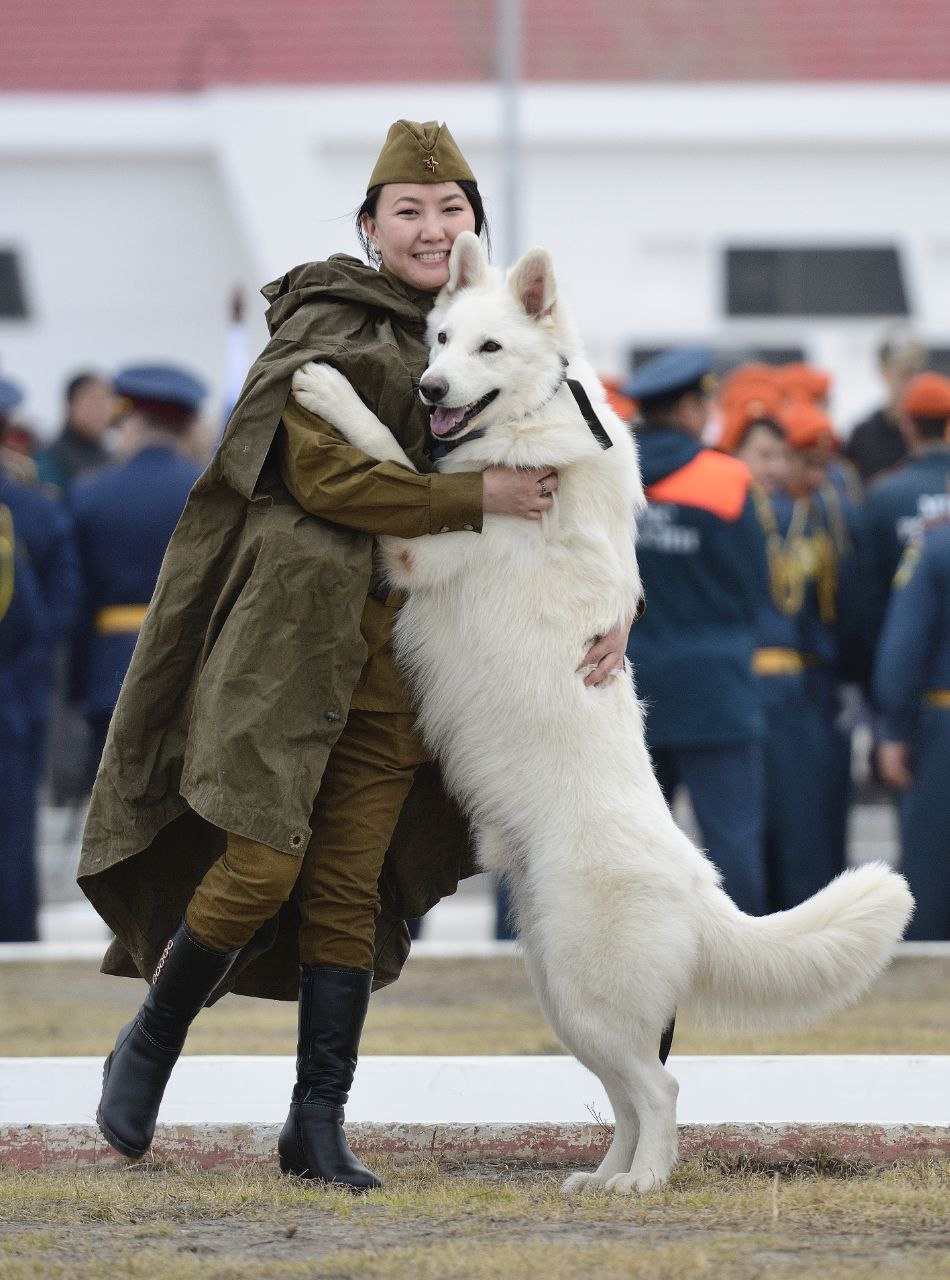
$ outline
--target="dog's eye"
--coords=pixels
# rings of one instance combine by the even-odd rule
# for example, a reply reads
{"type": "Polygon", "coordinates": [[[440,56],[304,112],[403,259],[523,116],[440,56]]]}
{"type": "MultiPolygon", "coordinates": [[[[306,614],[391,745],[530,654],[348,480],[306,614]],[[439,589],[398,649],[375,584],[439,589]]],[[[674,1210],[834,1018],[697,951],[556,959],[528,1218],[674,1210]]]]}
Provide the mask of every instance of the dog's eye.
{"type": "Polygon", "coordinates": [[[493,340],[488,340],[480,347],[480,352],[485,353],[493,353],[502,349],[501,344],[493,340]]]}
{"type": "Polygon", "coordinates": [[[447,336],[444,331],[440,331],[437,335],[437,341],[440,345],[444,345],[447,340],[447,336]]]}

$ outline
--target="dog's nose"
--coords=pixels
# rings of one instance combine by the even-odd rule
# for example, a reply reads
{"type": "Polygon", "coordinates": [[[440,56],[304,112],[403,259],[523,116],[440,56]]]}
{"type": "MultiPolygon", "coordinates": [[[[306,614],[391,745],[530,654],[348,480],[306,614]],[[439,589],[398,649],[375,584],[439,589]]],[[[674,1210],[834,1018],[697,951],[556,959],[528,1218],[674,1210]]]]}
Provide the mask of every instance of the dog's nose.
{"type": "Polygon", "coordinates": [[[439,403],[447,395],[449,388],[448,382],[444,379],[439,377],[424,377],[420,383],[420,389],[424,397],[431,403],[439,403]]]}

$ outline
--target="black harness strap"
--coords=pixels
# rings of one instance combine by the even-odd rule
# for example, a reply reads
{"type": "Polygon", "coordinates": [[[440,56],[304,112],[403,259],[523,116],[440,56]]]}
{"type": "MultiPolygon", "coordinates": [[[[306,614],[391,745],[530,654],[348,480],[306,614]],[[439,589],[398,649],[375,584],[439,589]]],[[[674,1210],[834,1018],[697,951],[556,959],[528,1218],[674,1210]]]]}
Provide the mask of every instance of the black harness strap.
{"type": "Polygon", "coordinates": [[[567,385],[572,394],[583,417],[595,439],[603,450],[609,449],[613,443],[595,412],[584,387],[576,379],[566,378],[567,385]]]}

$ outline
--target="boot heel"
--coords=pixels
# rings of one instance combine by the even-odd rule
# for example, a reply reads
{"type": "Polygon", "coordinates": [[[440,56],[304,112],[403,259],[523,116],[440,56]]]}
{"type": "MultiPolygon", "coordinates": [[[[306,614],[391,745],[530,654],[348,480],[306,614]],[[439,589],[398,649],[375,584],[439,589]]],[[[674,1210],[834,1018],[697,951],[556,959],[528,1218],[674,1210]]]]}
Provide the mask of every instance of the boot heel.
{"type": "Polygon", "coordinates": [[[280,1156],[279,1161],[279,1165],[281,1173],[288,1176],[303,1177],[307,1174],[307,1168],[284,1156],[280,1156]]]}

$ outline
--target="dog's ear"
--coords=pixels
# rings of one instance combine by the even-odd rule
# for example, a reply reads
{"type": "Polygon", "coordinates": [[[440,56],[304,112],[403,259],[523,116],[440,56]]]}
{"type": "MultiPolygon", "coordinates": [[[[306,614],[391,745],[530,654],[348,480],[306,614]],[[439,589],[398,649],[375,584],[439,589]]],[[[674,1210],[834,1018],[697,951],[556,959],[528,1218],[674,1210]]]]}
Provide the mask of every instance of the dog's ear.
{"type": "Polygon", "coordinates": [[[449,278],[444,288],[445,294],[449,296],[464,288],[481,283],[487,274],[487,262],[479,239],[472,231],[463,231],[457,237],[452,246],[449,262],[449,278]]]}
{"type": "Polygon", "coordinates": [[[510,270],[507,282],[510,289],[529,316],[539,320],[550,316],[554,308],[557,292],[552,260],[549,253],[544,249],[539,247],[528,250],[510,270]]]}

